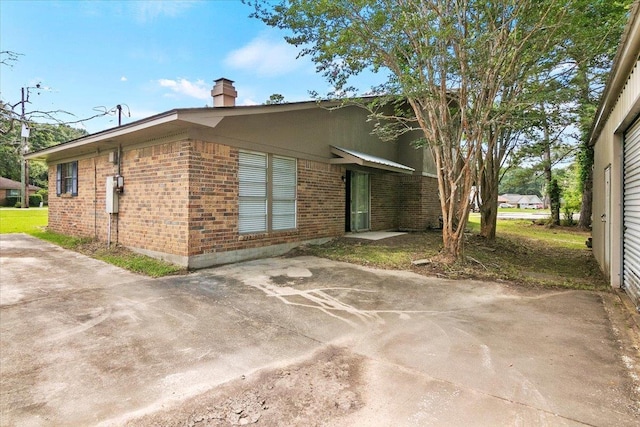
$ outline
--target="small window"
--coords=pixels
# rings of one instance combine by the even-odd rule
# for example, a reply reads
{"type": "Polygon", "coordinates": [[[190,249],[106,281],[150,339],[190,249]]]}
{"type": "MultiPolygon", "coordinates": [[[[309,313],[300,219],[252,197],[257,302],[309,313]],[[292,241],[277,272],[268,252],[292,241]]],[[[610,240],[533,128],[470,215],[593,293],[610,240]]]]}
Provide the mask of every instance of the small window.
{"type": "Polygon", "coordinates": [[[56,188],[56,192],[59,197],[62,194],[69,194],[73,196],[78,196],[78,161],[73,162],[57,164],[56,188]]]}
{"type": "Polygon", "coordinates": [[[264,153],[245,152],[241,151],[239,155],[239,168],[238,172],[239,190],[239,223],[238,227],[240,233],[257,233],[271,231],[296,229],[296,159],[269,155],[264,153]]]}

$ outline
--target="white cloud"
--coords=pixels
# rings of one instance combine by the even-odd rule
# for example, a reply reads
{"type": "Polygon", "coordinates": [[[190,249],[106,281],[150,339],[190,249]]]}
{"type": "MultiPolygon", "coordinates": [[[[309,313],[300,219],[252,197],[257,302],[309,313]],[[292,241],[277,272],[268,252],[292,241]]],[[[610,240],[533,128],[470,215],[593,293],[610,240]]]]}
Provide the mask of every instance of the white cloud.
{"type": "Polygon", "coordinates": [[[269,77],[273,76],[286,74],[291,72],[303,65],[303,61],[296,59],[299,49],[281,40],[273,40],[268,37],[263,35],[256,38],[251,41],[246,45],[229,53],[224,60],[225,65],[234,68],[243,70],[256,72],[260,75],[269,77]]]}
{"type": "Polygon", "coordinates": [[[120,79],[120,81],[125,82],[128,80],[126,76],[122,76],[120,79]]]}
{"type": "Polygon", "coordinates": [[[168,88],[176,94],[183,95],[198,99],[209,100],[211,96],[210,92],[211,88],[204,81],[200,79],[193,82],[183,78],[178,78],[177,80],[163,79],[158,80],[158,83],[161,87],[168,88]]]}

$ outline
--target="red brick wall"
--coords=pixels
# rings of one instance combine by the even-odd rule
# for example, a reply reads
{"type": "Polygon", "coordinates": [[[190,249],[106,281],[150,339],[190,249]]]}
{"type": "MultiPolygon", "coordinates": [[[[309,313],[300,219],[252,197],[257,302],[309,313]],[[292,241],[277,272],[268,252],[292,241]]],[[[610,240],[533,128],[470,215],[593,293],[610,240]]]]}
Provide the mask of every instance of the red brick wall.
{"type": "Polygon", "coordinates": [[[385,173],[383,174],[370,174],[371,196],[371,222],[370,227],[372,231],[387,230],[397,230],[399,225],[398,221],[400,208],[399,204],[399,174],[385,173]]]}
{"type": "MultiPolygon", "coordinates": [[[[346,174],[343,166],[305,160],[297,160],[297,229],[290,231],[239,235],[237,225],[238,220],[237,183],[238,152],[236,148],[210,142],[186,140],[127,150],[122,153],[120,174],[125,178],[125,192],[119,196],[119,212],[112,221],[112,241],[127,246],[184,257],[268,246],[343,235],[345,222],[345,185],[341,178],[346,174]]],[[[55,179],[50,179],[49,228],[65,234],[94,237],[106,242],[109,216],[105,211],[105,177],[117,174],[117,166],[108,162],[108,154],[78,161],[78,197],[55,196],[55,179]]],[[[372,193],[371,208],[373,230],[396,229],[423,229],[437,226],[439,211],[436,181],[430,178],[392,174],[371,174],[372,193]]],[[[54,164],[49,169],[50,176],[55,177],[56,168],[54,164]]]]}
{"type": "Polygon", "coordinates": [[[439,227],[440,206],[439,202],[438,193],[437,179],[428,177],[420,176],[404,175],[399,178],[399,201],[400,205],[399,214],[399,228],[402,230],[412,230],[419,231],[431,228],[435,228],[439,227]]]}
{"type": "Polygon", "coordinates": [[[108,216],[105,212],[105,205],[104,200],[105,192],[106,176],[115,174],[117,170],[113,164],[108,162],[107,154],[93,158],[78,160],[78,195],[73,197],[69,194],[56,195],[56,165],[50,165],[49,170],[49,217],[48,226],[50,230],[60,233],[77,236],[98,238],[106,242],[106,232],[108,224],[108,216]]]}
{"type": "Polygon", "coordinates": [[[298,160],[298,227],[305,239],[311,239],[325,237],[336,237],[344,234],[345,226],[345,218],[346,188],[342,178],[346,173],[343,167],[305,160],[298,160]]]}
{"type": "Polygon", "coordinates": [[[118,230],[118,242],[124,245],[154,251],[184,256],[188,255],[189,227],[188,197],[189,193],[189,166],[191,146],[190,141],[179,141],[125,151],[122,156],[121,174],[124,178],[124,192],[119,199],[118,230]]]}
{"type": "Polygon", "coordinates": [[[243,235],[238,233],[237,171],[238,163],[238,150],[227,146],[198,141],[194,143],[190,159],[191,184],[189,202],[191,209],[189,255],[196,255],[262,247],[341,235],[344,231],[344,213],[345,189],[341,177],[344,173],[343,169],[337,166],[304,160],[297,160],[297,230],[281,231],[243,235]]]}
{"type": "Polygon", "coordinates": [[[238,151],[232,147],[200,141],[193,141],[190,147],[189,156],[189,193],[188,197],[189,217],[189,255],[228,251],[237,248],[238,236],[237,226],[238,210],[238,183],[237,179],[238,161],[238,151]]]}
{"type": "Polygon", "coordinates": [[[238,184],[237,180],[238,152],[236,148],[204,141],[193,141],[189,149],[189,256],[263,247],[267,246],[322,238],[339,236],[344,233],[345,188],[341,178],[344,174],[343,167],[299,159],[297,165],[297,230],[241,235],[238,231],[238,184]]]}

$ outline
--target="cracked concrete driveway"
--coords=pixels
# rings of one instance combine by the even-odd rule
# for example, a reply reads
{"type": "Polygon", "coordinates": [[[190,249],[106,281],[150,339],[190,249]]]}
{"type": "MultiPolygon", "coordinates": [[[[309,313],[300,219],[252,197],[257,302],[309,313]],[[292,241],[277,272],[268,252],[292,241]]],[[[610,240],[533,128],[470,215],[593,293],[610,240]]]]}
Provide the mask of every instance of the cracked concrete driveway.
{"type": "Polygon", "coordinates": [[[495,283],[441,280],[405,272],[377,270],[310,257],[264,259],[160,279],[145,278],[23,235],[1,235],[0,240],[0,420],[2,425],[219,425],[254,423],[258,425],[418,426],[433,425],[574,425],[638,426],[637,352],[625,351],[616,317],[615,295],[576,291],[528,290],[495,283]]]}

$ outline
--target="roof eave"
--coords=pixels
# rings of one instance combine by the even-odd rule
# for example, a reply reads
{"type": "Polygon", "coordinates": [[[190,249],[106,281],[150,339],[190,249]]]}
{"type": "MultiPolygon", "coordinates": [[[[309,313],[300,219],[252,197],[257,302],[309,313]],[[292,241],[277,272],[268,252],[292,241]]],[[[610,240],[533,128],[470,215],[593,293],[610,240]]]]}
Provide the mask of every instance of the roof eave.
{"type": "Polygon", "coordinates": [[[53,154],[67,150],[107,140],[114,139],[129,133],[142,130],[165,123],[178,120],[178,110],[172,110],[167,112],[137,121],[129,124],[114,128],[109,129],[60,144],[30,153],[25,155],[25,159],[30,160],[38,160],[45,159],[53,154]]]}

